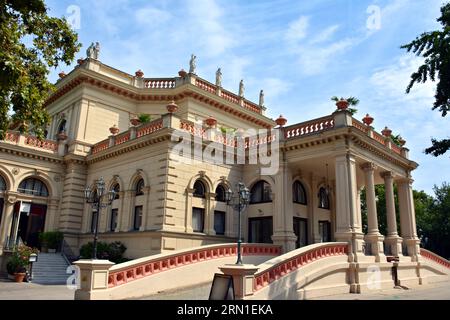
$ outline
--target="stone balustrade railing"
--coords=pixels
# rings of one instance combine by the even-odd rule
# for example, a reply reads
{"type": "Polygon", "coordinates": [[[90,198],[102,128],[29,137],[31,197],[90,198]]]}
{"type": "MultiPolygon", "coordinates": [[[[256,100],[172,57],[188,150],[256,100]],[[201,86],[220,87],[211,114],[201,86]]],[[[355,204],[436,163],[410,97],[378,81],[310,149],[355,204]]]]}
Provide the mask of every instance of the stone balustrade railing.
{"type": "MultiPolygon", "coordinates": [[[[158,273],[184,266],[194,264],[199,262],[233,256],[237,255],[237,248],[236,244],[223,244],[221,245],[214,245],[203,248],[189,249],[179,253],[158,255],[157,257],[152,256],[112,266],[109,270],[108,281],[108,288],[116,287],[144,277],[148,277],[158,273]]],[[[242,256],[258,255],[262,256],[266,255],[271,256],[278,256],[281,252],[281,247],[272,245],[256,244],[242,244],[242,256]]]]}
{"type": "Polygon", "coordinates": [[[317,260],[320,259],[332,256],[343,255],[347,255],[348,249],[348,243],[325,243],[306,251],[302,251],[296,255],[288,257],[287,259],[283,259],[283,255],[276,259],[282,259],[281,262],[271,265],[269,261],[263,264],[265,267],[259,269],[254,275],[253,290],[257,291],[269,285],[280,278],[300,268],[305,265],[317,260]]]}
{"type": "Polygon", "coordinates": [[[236,95],[230,92],[223,90],[221,92],[221,97],[226,100],[230,102],[235,104],[239,104],[239,100],[240,98],[236,95]]]}
{"type": "Polygon", "coordinates": [[[423,248],[420,248],[420,254],[423,258],[431,260],[438,264],[443,266],[447,268],[450,268],[450,261],[430,251],[423,248]]]}
{"type": "Polygon", "coordinates": [[[19,132],[7,131],[5,137],[3,141],[10,144],[18,145],[24,147],[30,147],[36,150],[52,153],[58,153],[59,148],[59,144],[57,141],[46,139],[41,139],[41,140],[34,136],[28,135],[23,135],[19,132]]]}
{"type": "Polygon", "coordinates": [[[307,135],[315,134],[327,130],[334,128],[334,120],[333,116],[327,116],[321,118],[315,119],[290,126],[284,128],[284,135],[286,140],[299,137],[307,135]]]}
{"type": "Polygon", "coordinates": [[[195,85],[203,90],[204,90],[208,92],[215,94],[216,92],[216,86],[210,83],[199,78],[196,78],[195,83],[195,85]]]}
{"type": "Polygon", "coordinates": [[[171,89],[175,88],[175,86],[176,82],[174,78],[163,78],[159,79],[144,79],[144,86],[145,88],[156,89],[171,89]]]}
{"type": "Polygon", "coordinates": [[[137,128],[136,133],[136,137],[140,138],[139,137],[147,135],[157,131],[163,128],[163,122],[162,118],[160,118],[158,119],[142,125],[137,128]]]}
{"type": "Polygon", "coordinates": [[[127,131],[122,134],[115,136],[114,146],[115,145],[119,145],[126,142],[130,140],[130,131],[127,131]]]}

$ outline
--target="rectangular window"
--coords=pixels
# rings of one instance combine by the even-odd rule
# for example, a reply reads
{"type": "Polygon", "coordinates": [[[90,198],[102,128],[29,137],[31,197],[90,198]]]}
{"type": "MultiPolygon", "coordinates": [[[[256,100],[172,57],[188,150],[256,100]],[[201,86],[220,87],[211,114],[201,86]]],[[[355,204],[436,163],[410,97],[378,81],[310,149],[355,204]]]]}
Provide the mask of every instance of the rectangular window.
{"type": "Polygon", "coordinates": [[[135,207],[134,220],[134,230],[139,230],[141,226],[142,221],[143,207],[144,206],[137,206],[135,207]]]}
{"type": "Polygon", "coordinates": [[[97,216],[97,210],[93,209],[92,211],[91,222],[91,229],[90,227],[91,233],[95,233],[96,224],[97,216]]]}
{"type": "Polygon", "coordinates": [[[214,229],[216,234],[219,235],[224,235],[225,233],[225,221],[226,213],[222,211],[214,211],[214,229]]]}
{"type": "Polygon", "coordinates": [[[118,211],[118,209],[112,209],[111,212],[110,229],[111,232],[114,232],[117,227],[118,211]]]}
{"type": "Polygon", "coordinates": [[[307,219],[302,218],[294,217],[294,232],[297,237],[296,244],[296,248],[299,248],[307,245],[307,238],[308,240],[307,231],[307,219]]]}
{"type": "Polygon", "coordinates": [[[319,233],[321,237],[321,241],[324,242],[331,242],[331,223],[328,221],[319,221],[319,233]]]}
{"type": "Polygon", "coordinates": [[[272,217],[266,217],[262,218],[249,218],[249,243],[272,243],[271,237],[273,232],[272,229],[273,222],[272,221],[272,217]]]}
{"type": "Polygon", "coordinates": [[[203,232],[204,228],[204,209],[200,208],[193,208],[192,215],[192,227],[194,232],[203,232]]]}

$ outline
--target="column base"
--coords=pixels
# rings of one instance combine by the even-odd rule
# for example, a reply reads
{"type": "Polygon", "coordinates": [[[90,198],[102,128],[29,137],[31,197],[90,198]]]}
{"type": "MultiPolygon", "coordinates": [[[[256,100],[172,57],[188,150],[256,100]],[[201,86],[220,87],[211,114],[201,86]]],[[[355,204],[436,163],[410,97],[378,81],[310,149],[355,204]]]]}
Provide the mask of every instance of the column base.
{"type": "Polygon", "coordinates": [[[341,232],[339,233],[335,233],[335,238],[337,242],[347,242],[351,245],[351,249],[348,254],[349,256],[349,262],[357,262],[358,260],[358,256],[362,257],[364,254],[363,250],[364,246],[364,234],[359,232],[341,232]]]}
{"type": "Polygon", "coordinates": [[[420,240],[417,238],[413,238],[409,239],[403,239],[404,243],[406,247],[408,256],[410,256],[412,262],[416,262],[419,260],[420,250],[420,240]]]}
{"type": "Polygon", "coordinates": [[[369,234],[365,235],[364,239],[367,245],[368,243],[369,245],[370,251],[365,253],[369,253],[374,256],[375,256],[375,262],[387,261],[386,260],[384,252],[384,245],[383,247],[384,236],[379,233],[375,233],[373,234],[369,234]]]}
{"type": "Polygon", "coordinates": [[[393,235],[395,236],[387,236],[384,241],[384,242],[386,246],[386,255],[397,256],[403,255],[402,254],[402,238],[397,235],[393,235]]]}
{"type": "Polygon", "coordinates": [[[272,235],[271,238],[273,242],[273,244],[281,246],[282,248],[283,253],[285,253],[296,249],[296,244],[297,236],[292,232],[277,232],[272,235]]]}

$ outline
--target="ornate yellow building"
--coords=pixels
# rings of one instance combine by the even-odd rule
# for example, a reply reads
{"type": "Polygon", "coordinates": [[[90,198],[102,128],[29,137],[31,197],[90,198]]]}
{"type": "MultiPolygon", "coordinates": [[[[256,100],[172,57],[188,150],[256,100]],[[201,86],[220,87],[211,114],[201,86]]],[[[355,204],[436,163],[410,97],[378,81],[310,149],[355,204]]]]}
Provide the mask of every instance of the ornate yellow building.
{"type": "Polygon", "coordinates": [[[237,95],[222,88],[220,69],[213,84],[197,76],[192,62],[190,72],[179,71],[179,76],[171,78],[145,78],[140,70],[133,76],[103,64],[97,59],[87,58],[56,83],[57,90],[45,104],[52,119],[44,142],[11,130],[0,144],[0,259],[19,239],[31,245],[38,245],[37,234],[42,231],[59,230],[65,234],[65,248],[77,256],[80,246],[92,240],[97,213],[84,200],[84,189],[102,176],[109,190],[116,190],[116,197],[110,207],[101,210],[99,217],[99,241],[121,241],[127,246],[126,257],[136,258],[169,251],[225,242],[235,242],[238,228],[237,213],[223,201],[226,191],[241,181],[251,190],[251,202],[241,218],[244,242],[272,243],[281,246],[284,252],[313,243],[335,241],[351,243],[350,255],[359,253],[375,257],[378,262],[386,255],[407,256],[416,262],[419,252],[412,193],[411,171],[418,165],[408,158],[408,149],[392,143],[388,129],[382,135],[371,129],[369,116],[363,123],[355,119],[345,107],[321,118],[287,126],[281,116],[275,121],[266,116],[262,92],[259,105],[245,99],[243,82],[237,95]],[[374,187],[377,183],[386,185],[388,235],[379,234],[374,187]],[[368,232],[364,235],[361,215],[360,192],[365,186],[368,214],[368,232]],[[400,212],[395,212],[393,184],[397,185],[400,212]],[[136,123],[138,114],[148,114],[152,119],[146,123],[136,123]],[[191,158],[178,152],[181,145],[194,152],[191,158]],[[207,162],[203,157],[209,153],[216,160],[207,162]],[[267,129],[269,134],[257,134],[256,129],[267,129]],[[400,216],[400,226],[396,225],[396,215],[400,216]]]}

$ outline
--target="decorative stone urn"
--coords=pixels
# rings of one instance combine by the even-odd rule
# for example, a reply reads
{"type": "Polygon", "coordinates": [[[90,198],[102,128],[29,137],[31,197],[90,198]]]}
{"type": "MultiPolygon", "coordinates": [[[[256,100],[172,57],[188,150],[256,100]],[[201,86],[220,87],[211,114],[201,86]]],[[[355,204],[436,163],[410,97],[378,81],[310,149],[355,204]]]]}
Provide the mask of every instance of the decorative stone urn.
{"type": "Polygon", "coordinates": [[[341,98],[340,100],[336,102],[337,109],[340,110],[344,110],[348,109],[349,103],[347,100],[341,98]]]}
{"type": "Polygon", "coordinates": [[[204,121],[207,126],[209,127],[213,127],[217,124],[217,120],[211,116],[209,117],[204,121]]]}
{"type": "Polygon", "coordinates": [[[283,126],[287,123],[287,119],[285,118],[281,115],[274,121],[276,122],[278,126],[282,127],[283,126]]]}
{"type": "Polygon", "coordinates": [[[171,103],[166,106],[167,109],[169,113],[174,113],[178,111],[178,107],[172,99],[171,103]]]}
{"type": "Polygon", "coordinates": [[[144,75],[143,71],[140,69],[139,70],[135,72],[135,76],[139,78],[142,78],[144,75]]]}
{"type": "Polygon", "coordinates": [[[115,123],[113,126],[109,128],[110,133],[113,135],[114,135],[118,134],[120,130],[115,123]]]}
{"type": "Polygon", "coordinates": [[[136,126],[140,124],[140,120],[136,117],[134,117],[130,119],[130,122],[132,126],[136,126]]]}
{"type": "Polygon", "coordinates": [[[181,69],[178,73],[179,76],[183,78],[187,75],[187,72],[183,69],[181,69]]]}
{"type": "Polygon", "coordinates": [[[58,74],[60,79],[64,78],[66,75],[64,71],[63,71],[58,74]]]}
{"type": "Polygon", "coordinates": [[[366,114],[366,115],[362,120],[365,125],[369,126],[373,123],[374,119],[373,117],[372,117],[368,114],[366,114]]]}
{"type": "Polygon", "coordinates": [[[386,125],[385,128],[381,131],[382,135],[384,135],[386,137],[390,137],[392,133],[392,129],[391,131],[386,125]]]}
{"type": "Polygon", "coordinates": [[[83,59],[78,59],[77,62],[78,65],[82,65],[83,64],[85,60],[83,59]]]}

